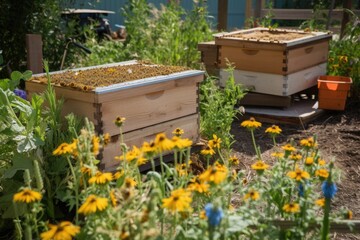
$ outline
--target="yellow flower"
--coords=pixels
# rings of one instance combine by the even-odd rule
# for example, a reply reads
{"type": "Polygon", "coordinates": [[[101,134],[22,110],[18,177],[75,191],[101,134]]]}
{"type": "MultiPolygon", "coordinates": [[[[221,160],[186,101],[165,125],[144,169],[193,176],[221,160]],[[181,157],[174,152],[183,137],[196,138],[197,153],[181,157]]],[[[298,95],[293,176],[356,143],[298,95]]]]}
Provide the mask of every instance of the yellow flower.
{"type": "Polygon", "coordinates": [[[73,148],[70,144],[66,143],[61,143],[63,144],[59,144],[61,145],[53,151],[53,155],[60,155],[69,154],[67,153],[71,154],[73,150],[73,148]]]}
{"type": "Polygon", "coordinates": [[[269,168],[269,165],[265,164],[262,160],[258,160],[257,162],[251,165],[251,167],[254,171],[255,170],[260,174],[265,170],[269,168]]]}
{"type": "Polygon", "coordinates": [[[348,57],[346,56],[339,56],[339,61],[342,63],[347,63],[348,61],[348,57]]]}
{"type": "Polygon", "coordinates": [[[93,136],[92,139],[92,151],[95,156],[99,154],[100,144],[100,138],[97,136],[93,136]]]}
{"type": "Polygon", "coordinates": [[[180,128],[176,128],[172,133],[173,134],[178,137],[180,137],[183,133],[184,135],[184,130],[180,128]]]}
{"type": "Polygon", "coordinates": [[[213,148],[211,146],[207,145],[207,146],[199,152],[203,155],[211,155],[211,156],[215,154],[215,152],[213,148]]]}
{"type": "Polygon", "coordinates": [[[80,172],[81,170],[81,173],[85,174],[83,175],[88,175],[90,178],[92,175],[92,169],[88,167],[81,167],[80,172]]]}
{"type": "Polygon", "coordinates": [[[195,191],[201,193],[207,193],[209,189],[209,184],[208,184],[205,182],[199,180],[199,178],[195,177],[192,179],[191,179],[189,184],[187,188],[187,189],[191,191],[195,191]]]}
{"type": "Polygon", "coordinates": [[[72,224],[71,222],[67,221],[63,221],[56,225],[49,224],[49,230],[40,234],[40,236],[42,240],[72,240],[80,231],[80,227],[72,224]]]}
{"type": "Polygon", "coordinates": [[[115,172],[113,176],[113,179],[117,180],[118,179],[124,175],[124,170],[120,170],[116,172],[115,172]]]}
{"type": "Polygon", "coordinates": [[[265,133],[269,133],[271,135],[279,135],[282,131],[279,126],[275,125],[272,125],[272,126],[266,129],[265,132],[265,133]]]}
{"type": "Polygon", "coordinates": [[[126,178],[125,179],[125,186],[128,188],[132,188],[136,186],[137,184],[137,182],[132,178],[128,177],[126,178]]]}
{"type": "Polygon", "coordinates": [[[297,161],[302,159],[302,157],[300,153],[296,152],[292,152],[289,157],[291,160],[297,161]]]}
{"type": "Polygon", "coordinates": [[[181,149],[182,149],[186,148],[191,147],[193,142],[191,140],[187,139],[188,138],[183,139],[177,136],[173,136],[172,141],[174,144],[174,148],[181,149]]]}
{"type": "Polygon", "coordinates": [[[296,151],[296,148],[294,147],[290,144],[285,144],[287,145],[282,146],[282,148],[284,151],[291,152],[296,151]]]}
{"type": "Polygon", "coordinates": [[[235,165],[239,165],[240,161],[240,159],[239,158],[235,156],[231,156],[229,159],[229,163],[232,165],[237,166],[235,165]]]}
{"type": "Polygon", "coordinates": [[[216,184],[218,184],[222,182],[226,179],[228,173],[228,169],[223,165],[217,164],[213,164],[215,165],[211,166],[204,172],[199,176],[199,180],[205,182],[212,182],[216,184]]]}
{"type": "Polygon", "coordinates": [[[329,175],[329,172],[325,169],[319,169],[315,171],[315,175],[320,177],[322,179],[327,179],[329,175]]]}
{"type": "Polygon", "coordinates": [[[270,155],[276,158],[283,158],[284,157],[284,153],[280,152],[275,152],[270,155]]]}
{"type": "Polygon", "coordinates": [[[171,197],[162,199],[163,205],[162,203],[162,207],[167,209],[174,213],[175,212],[180,212],[188,210],[190,210],[190,205],[192,201],[191,194],[192,193],[188,191],[181,188],[171,192],[171,197]]]}
{"type": "Polygon", "coordinates": [[[287,176],[291,178],[296,180],[297,181],[301,181],[302,179],[306,179],[310,178],[310,177],[309,173],[298,168],[294,171],[291,171],[287,173],[287,176]]]}
{"type": "Polygon", "coordinates": [[[292,213],[296,213],[300,212],[300,205],[296,203],[290,203],[285,205],[284,205],[283,209],[285,212],[292,213]]]}
{"type": "Polygon", "coordinates": [[[112,189],[109,194],[112,206],[115,207],[117,206],[117,202],[118,202],[115,195],[114,189],[112,189]]]}
{"type": "Polygon", "coordinates": [[[86,215],[90,214],[95,213],[98,211],[102,211],[106,209],[108,205],[108,199],[106,198],[102,198],[98,197],[95,195],[90,195],[80,207],[78,211],[80,213],[86,215]]]}
{"type": "Polygon", "coordinates": [[[213,139],[212,139],[208,141],[208,145],[212,148],[216,148],[220,149],[221,139],[222,138],[218,138],[214,133],[213,135],[213,139]]]}
{"type": "Polygon", "coordinates": [[[23,190],[13,195],[13,201],[18,202],[30,203],[34,202],[39,201],[43,198],[42,197],[41,193],[32,190],[28,188],[24,188],[23,190]]]}
{"type": "Polygon", "coordinates": [[[127,119],[123,117],[119,117],[119,115],[115,120],[114,122],[117,127],[121,127],[125,121],[127,119]]]}
{"type": "Polygon", "coordinates": [[[256,201],[260,197],[259,192],[256,191],[252,189],[246,193],[244,197],[244,200],[248,200],[248,199],[256,201]]]}
{"type": "Polygon", "coordinates": [[[248,120],[246,120],[241,123],[241,126],[247,128],[249,130],[253,130],[262,126],[262,124],[261,123],[256,121],[255,118],[252,117],[248,120]]]}
{"type": "Polygon", "coordinates": [[[111,142],[111,138],[109,133],[107,133],[103,135],[104,146],[106,146],[111,142]]]}
{"type": "Polygon", "coordinates": [[[319,165],[322,166],[326,165],[326,161],[323,159],[319,159],[318,162],[319,165]]]}
{"type": "Polygon", "coordinates": [[[314,158],[312,157],[307,157],[305,161],[305,164],[309,166],[313,164],[314,162],[314,158]]]}
{"type": "Polygon", "coordinates": [[[199,216],[200,219],[205,219],[206,221],[207,218],[205,210],[201,210],[203,211],[200,211],[199,216]]]}
{"type": "Polygon", "coordinates": [[[161,152],[170,150],[174,147],[174,143],[169,139],[168,139],[164,133],[159,133],[161,134],[157,134],[154,141],[156,146],[159,150],[161,152]]]}
{"type": "Polygon", "coordinates": [[[344,215],[344,218],[348,220],[351,220],[353,217],[353,212],[351,210],[347,210],[344,215]]]}
{"type": "Polygon", "coordinates": [[[186,164],[177,164],[175,167],[176,170],[179,176],[185,176],[189,173],[188,172],[186,168],[186,164]]]}
{"type": "Polygon", "coordinates": [[[112,173],[103,173],[99,171],[95,174],[96,175],[92,177],[87,181],[91,184],[95,184],[93,183],[100,184],[105,184],[111,181],[112,181],[113,177],[112,173]]]}
{"type": "Polygon", "coordinates": [[[311,138],[303,139],[301,140],[300,143],[301,146],[307,148],[313,148],[317,147],[317,143],[315,142],[313,137],[309,137],[311,138]]]}
{"type": "Polygon", "coordinates": [[[156,154],[157,150],[155,143],[153,142],[147,143],[149,142],[144,142],[141,148],[141,151],[147,156],[151,157],[156,154]]]}
{"type": "MultiPolygon", "coordinates": [[[[143,157],[143,153],[142,152],[138,147],[134,146],[133,146],[131,150],[126,153],[125,156],[126,161],[130,163],[134,161],[136,161],[136,164],[139,166],[146,163],[147,159],[143,157]]],[[[124,160],[124,156],[122,155],[119,157],[114,157],[117,159],[124,160]]]]}
{"type": "Polygon", "coordinates": [[[321,207],[324,207],[325,205],[325,198],[322,198],[315,201],[316,206],[317,205],[321,207]]]}

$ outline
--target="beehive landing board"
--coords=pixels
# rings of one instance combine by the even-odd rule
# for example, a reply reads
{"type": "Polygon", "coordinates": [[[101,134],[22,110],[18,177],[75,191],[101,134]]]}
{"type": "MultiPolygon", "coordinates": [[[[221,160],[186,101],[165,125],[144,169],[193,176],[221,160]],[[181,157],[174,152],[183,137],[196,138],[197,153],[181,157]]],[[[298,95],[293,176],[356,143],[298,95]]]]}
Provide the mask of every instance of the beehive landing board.
{"type": "Polygon", "coordinates": [[[246,114],[242,116],[243,119],[247,119],[250,117],[254,117],[257,121],[270,123],[277,124],[281,123],[283,124],[304,125],[312,121],[323,114],[325,111],[321,109],[318,109],[318,102],[315,100],[306,100],[302,101],[296,102],[288,108],[282,109],[277,108],[255,107],[245,107],[246,114]]]}

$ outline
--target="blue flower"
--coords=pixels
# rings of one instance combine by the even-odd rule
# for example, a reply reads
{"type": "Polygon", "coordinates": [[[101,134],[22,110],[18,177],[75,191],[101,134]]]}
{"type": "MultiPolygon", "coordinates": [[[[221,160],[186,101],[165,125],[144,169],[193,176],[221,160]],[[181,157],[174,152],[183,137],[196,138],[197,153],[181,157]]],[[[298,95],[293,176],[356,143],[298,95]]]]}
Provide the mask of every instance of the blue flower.
{"type": "Polygon", "coordinates": [[[210,226],[214,227],[219,225],[223,217],[223,213],[222,209],[218,207],[214,207],[212,203],[208,203],[207,205],[206,203],[205,209],[206,215],[208,219],[208,222],[210,226]]]}
{"type": "Polygon", "coordinates": [[[300,197],[304,197],[304,186],[301,182],[298,186],[298,193],[300,197]]]}
{"type": "Polygon", "coordinates": [[[337,187],[336,187],[335,183],[326,181],[324,181],[322,185],[322,190],[325,198],[332,199],[335,195],[337,191],[337,187]]]}
{"type": "Polygon", "coordinates": [[[18,89],[15,89],[14,91],[15,95],[16,95],[26,100],[27,98],[26,91],[18,89]]]}

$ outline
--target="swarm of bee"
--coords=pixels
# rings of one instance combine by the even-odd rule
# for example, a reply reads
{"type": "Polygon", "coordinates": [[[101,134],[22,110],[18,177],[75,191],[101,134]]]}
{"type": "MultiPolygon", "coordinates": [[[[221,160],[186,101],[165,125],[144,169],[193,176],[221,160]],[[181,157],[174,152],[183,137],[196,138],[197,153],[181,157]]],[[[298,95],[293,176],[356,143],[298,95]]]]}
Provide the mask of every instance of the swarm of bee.
{"type": "MultiPolygon", "coordinates": [[[[56,74],[51,74],[51,82],[56,86],[68,87],[83,91],[91,91],[98,87],[102,87],[124,82],[147,78],[158,76],[161,76],[184,71],[189,70],[189,68],[180,66],[174,66],[156,65],[145,62],[139,62],[134,64],[90,69],[74,71],[71,70],[56,74]]],[[[46,76],[41,76],[39,77],[34,77],[29,81],[35,81],[47,84],[47,80],[46,76]]]]}

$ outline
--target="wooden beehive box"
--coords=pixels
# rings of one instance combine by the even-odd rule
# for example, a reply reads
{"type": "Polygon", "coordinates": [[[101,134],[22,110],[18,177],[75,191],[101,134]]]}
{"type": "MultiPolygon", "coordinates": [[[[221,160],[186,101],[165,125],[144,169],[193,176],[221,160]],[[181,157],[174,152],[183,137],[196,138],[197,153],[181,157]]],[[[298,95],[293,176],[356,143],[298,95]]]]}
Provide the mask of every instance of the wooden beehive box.
{"type": "MultiPolygon", "coordinates": [[[[97,133],[109,133],[113,142],[103,150],[101,163],[103,168],[110,169],[118,164],[113,158],[120,155],[119,140],[118,142],[119,128],[113,123],[117,116],[125,117],[126,121],[123,127],[124,141],[130,146],[135,145],[139,146],[145,141],[149,140],[159,133],[164,132],[170,137],[171,131],[178,127],[183,128],[185,132],[184,136],[196,142],[199,137],[198,92],[199,83],[204,79],[204,71],[180,69],[176,72],[164,75],[151,72],[157,65],[146,65],[145,69],[140,69],[142,78],[104,86],[95,87],[89,91],[83,91],[86,86],[80,85],[80,89],[73,85],[66,86],[62,83],[55,83],[54,87],[57,97],[64,99],[63,115],[74,112],[77,116],[86,117],[93,122],[97,133]],[[149,70],[149,76],[145,73],[149,70]]],[[[53,79],[56,74],[73,74],[73,81],[76,85],[78,75],[92,69],[100,70],[100,74],[104,71],[126,71],[126,75],[130,77],[134,72],[130,69],[139,63],[134,61],[125,62],[71,70],[51,73],[53,79]],[[121,70],[116,68],[121,66],[121,70]]],[[[46,82],[37,80],[41,75],[34,75],[34,78],[26,82],[26,90],[29,96],[34,93],[39,93],[44,91],[46,87],[46,82]]],[[[106,82],[106,75],[97,77],[106,82]]]]}
{"type": "MultiPolygon", "coordinates": [[[[318,76],[326,74],[326,63],[322,63],[287,75],[265,73],[239,70],[235,70],[233,71],[235,82],[242,85],[246,88],[253,92],[258,93],[269,94],[279,96],[289,96],[300,91],[304,90],[317,85],[317,80],[318,76]]],[[[226,81],[229,77],[229,73],[225,69],[220,69],[220,85],[225,86],[226,81]]]]}
{"type": "Polygon", "coordinates": [[[285,75],[289,74],[318,65],[327,61],[328,55],[329,42],[332,37],[331,33],[317,32],[308,32],[293,30],[285,30],[277,29],[273,30],[266,28],[254,28],[243,30],[227,33],[215,34],[215,44],[219,47],[218,62],[219,68],[227,68],[227,60],[234,65],[235,69],[246,71],[285,75]]]}

